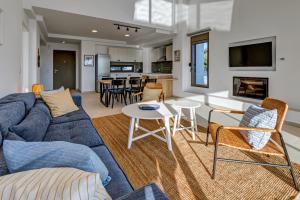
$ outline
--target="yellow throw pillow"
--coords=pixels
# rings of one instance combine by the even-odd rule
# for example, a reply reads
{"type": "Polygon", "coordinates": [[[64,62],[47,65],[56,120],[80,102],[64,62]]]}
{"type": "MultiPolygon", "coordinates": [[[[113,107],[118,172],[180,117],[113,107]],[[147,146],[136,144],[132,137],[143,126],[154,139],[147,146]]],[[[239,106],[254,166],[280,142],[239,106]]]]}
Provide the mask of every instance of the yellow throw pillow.
{"type": "Polygon", "coordinates": [[[144,101],[142,102],[155,100],[159,101],[160,100],[160,96],[162,92],[162,89],[154,89],[146,88],[145,86],[143,93],[143,97],[142,101],[144,101]]]}
{"type": "Polygon", "coordinates": [[[72,168],[44,168],[41,169],[26,171],[12,174],[0,177],[0,194],[2,195],[2,199],[8,199],[31,200],[40,199],[38,200],[55,199],[82,199],[105,200],[111,200],[111,198],[103,186],[99,176],[99,174],[87,172],[72,168]]]}
{"type": "Polygon", "coordinates": [[[75,104],[70,93],[69,89],[64,90],[66,91],[59,92],[52,94],[42,94],[41,96],[42,98],[48,106],[50,108],[51,114],[54,117],[58,117],[66,114],[71,112],[79,110],[79,109],[75,104]]]}

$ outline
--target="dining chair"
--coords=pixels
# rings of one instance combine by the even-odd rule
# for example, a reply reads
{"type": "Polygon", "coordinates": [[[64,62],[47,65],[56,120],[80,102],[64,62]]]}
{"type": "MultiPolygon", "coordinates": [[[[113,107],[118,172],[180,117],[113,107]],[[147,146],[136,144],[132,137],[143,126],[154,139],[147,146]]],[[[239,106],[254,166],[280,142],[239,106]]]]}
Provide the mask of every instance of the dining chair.
{"type": "Polygon", "coordinates": [[[121,100],[121,103],[123,103],[123,99],[126,106],[127,105],[126,98],[125,98],[126,80],[124,79],[114,79],[113,81],[112,79],[111,88],[109,90],[110,95],[109,96],[109,102],[112,101],[111,107],[113,108],[115,99],[117,99],[118,102],[120,97],[121,100]]]}
{"type": "Polygon", "coordinates": [[[137,103],[138,99],[138,97],[139,96],[133,95],[142,91],[142,79],[140,78],[132,78],[131,76],[131,80],[130,78],[129,83],[130,87],[126,88],[125,93],[125,98],[127,98],[127,94],[129,96],[130,104],[133,103],[133,97],[135,97],[137,103]]]}

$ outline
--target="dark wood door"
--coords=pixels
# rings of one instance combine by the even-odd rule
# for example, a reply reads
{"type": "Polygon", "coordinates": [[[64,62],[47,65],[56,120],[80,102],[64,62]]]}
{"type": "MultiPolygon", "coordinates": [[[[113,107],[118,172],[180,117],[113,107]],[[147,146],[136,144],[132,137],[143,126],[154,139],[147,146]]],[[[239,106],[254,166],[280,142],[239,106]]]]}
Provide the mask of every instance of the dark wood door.
{"type": "Polygon", "coordinates": [[[76,89],[76,61],[76,52],[74,51],[68,51],[54,50],[53,55],[53,85],[54,89],[57,89],[63,86],[66,88],[72,89],[76,89]]]}

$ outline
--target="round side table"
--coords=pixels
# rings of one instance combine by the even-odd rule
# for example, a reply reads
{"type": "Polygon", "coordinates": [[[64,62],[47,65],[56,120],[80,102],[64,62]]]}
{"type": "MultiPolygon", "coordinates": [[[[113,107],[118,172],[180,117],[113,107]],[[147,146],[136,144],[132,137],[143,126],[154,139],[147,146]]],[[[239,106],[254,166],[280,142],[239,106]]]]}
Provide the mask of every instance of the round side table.
{"type": "Polygon", "coordinates": [[[178,109],[178,120],[176,124],[178,125],[176,127],[174,124],[173,131],[173,136],[175,136],[176,132],[176,131],[180,130],[189,129],[192,131],[192,136],[193,140],[195,140],[195,136],[198,131],[197,126],[196,111],[195,113],[196,108],[197,108],[201,107],[201,103],[199,103],[191,101],[185,100],[181,100],[183,101],[174,101],[172,104],[174,107],[178,109]],[[182,110],[183,109],[188,109],[190,114],[188,121],[190,121],[191,125],[192,126],[186,127],[182,125],[181,126],[182,110]]]}

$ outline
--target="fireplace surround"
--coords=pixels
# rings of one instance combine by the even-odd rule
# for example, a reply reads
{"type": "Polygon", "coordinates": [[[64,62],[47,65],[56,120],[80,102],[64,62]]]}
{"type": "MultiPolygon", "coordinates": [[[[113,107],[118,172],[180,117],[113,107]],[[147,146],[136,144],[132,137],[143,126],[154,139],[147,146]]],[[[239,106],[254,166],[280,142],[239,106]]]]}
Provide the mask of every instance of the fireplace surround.
{"type": "Polygon", "coordinates": [[[268,78],[252,77],[233,77],[233,96],[251,98],[261,100],[262,100],[269,96],[268,91],[268,86],[269,88],[268,82],[269,82],[268,78]]]}

